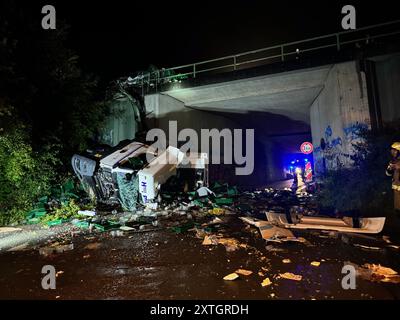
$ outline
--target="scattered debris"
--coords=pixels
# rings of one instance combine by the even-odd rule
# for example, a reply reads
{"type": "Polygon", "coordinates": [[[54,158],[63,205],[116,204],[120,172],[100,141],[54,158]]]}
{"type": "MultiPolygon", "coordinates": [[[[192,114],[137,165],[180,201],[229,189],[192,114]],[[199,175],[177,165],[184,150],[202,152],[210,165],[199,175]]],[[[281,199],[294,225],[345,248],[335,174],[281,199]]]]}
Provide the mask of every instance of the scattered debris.
{"type": "Polygon", "coordinates": [[[281,261],[285,264],[287,264],[291,263],[291,260],[290,259],[284,259],[281,261]]]}
{"type": "Polygon", "coordinates": [[[287,214],[268,211],[267,210],[266,215],[268,221],[286,228],[303,229],[310,229],[331,230],[340,232],[359,233],[369,233],[373,234],[380,233],[383,229],[386,219],[385,217],[367,218],[360,218],[355,221],[350,217],[346,217],[342,219],[325,217],[318,217],[304,216],[293,212],[290,217],[291,221],[290,223],[286,215],[287,214]]]}
{"type": "Polygon", "coordinates": [[[202,245],[214,245],[218,244],[218,240],[216,236],[214,235],[209,235],[211,236],[206,235],[204,239],[202,245]]]}
{"type": "Polygon", "coordinates": [[[128,231],[133,231],[136,229],[128,226],[122,226],[121,225],[120,230],[130,232],[128,231]]]}
{"type": "Polygon", "coordinates": [[[21,228],[7,227],[0,227],[0,233],[13,232],[18,231],[22,231],[22,229],[21,228]]]}
{"type": "Polygon", "coordinates": [[[231,252],[236,250],[240,248],[242,246],[241,245],[238,240],[237,240],[233,238],[220,238],[215,235],[206,235],[204,239],[202,244],[205,245],[216,245],[221,244],[225,246],[227,252],[231,252]]]}
{"type": "Polygon", "coordinates": [[[289,241],[298,242],[306,242],[305,238],[300,238],[295,237],[293,233],[289,230],[275,226],[267,221],[259,220],[254,218],[246,217],[240,217],[241,220],[251,225],[258,227],[260,231],[262,238],[267,241],[276,242],[285,242],[289,241]]]}
{"type": "Polygon", "coordinates": [[[24,244],[19,245],[9,249],[9,250],[6,251],[11,252],[23,251],[27,250],[29,244],[28,243],[24,243],[24,244]]]}
{"type": "Polygon", "coordinates": [[[87,216],[92,217],[96,215],[96,212],[95,211],[87,210],[80,210],[79,209],[78,214],[85,216],[87,216]]]}
{"type": "Polygon", "coordinates": [[[261,284],[262,286],[263,287],[271,285],[272,283],[269,278],[265,278],[262,282],[261,284]]]}
{"type": "Polygon", "coordinates": [[[56,277],[57,277],[62,274],[64,274],[64,271],[59,271],[57,272],[56,273],[56,277]]]}
{"type": "Polygon", "coordinates": [[[276,248],[272,245],[267,245],[266,248],[267,251],[272,252],[281,252],[285,251],[284,249],[280,248],[276,248]]]}
{"type": "Polygon", "coordinates": [[[53,254],[57,254],[72,250],[74,249],[74,244],[60,245],[56,243],[51,246],[39,248],[39,254],[44,256],[48,256],[53,254]]]}
{"type": "Polygon", "coordinates": [[[202,224],[203,227],[208,226],[209,226],[217,224],[221,224],[223,222],[220,218],[216,217],[213,220],[207,223],[202,224]]]}
{"type": "Polygon", "coordinates": [[[350,264],[355,267],[357,271],[357,275],[366,280],[377,282],[381,282],[400,283],[400,275],[394,270],[390,268],[382,266],[378,264],[371,264],[367,263],[361,266],[361,267],[357,265],[350,262],[345,262],[345,264],[350,264]]]}
{"type": "Polygon", "coordinates": [[[214,208],[210,210],[209,209],[208,213],[214,215],[223,215],[225,212],[226,211],[222,208],[214,208]]]}
{"type": "Polygon", "coordinates": [[[170,229],[173,231],[173,232],[178,234],[186,232],[194,227],[196,225],[192,222],[188,222],[179,226],[175,226],[170,229]]]}
{"type": "Polygon", "coordinates": [[[281,278],[297,281],[301,281],[302,280],[302,276],[301,275],[297,275],[292,273],[287,272],[279,275],[281,278]]]}
{"type": "Polygon", "coordinates": [[[391,241],[389,236],[382,236],[382,238],[386,243],[391,244],[391,241]]]}
{"type": "Polygon", "coordinates": [[[224,245],[227,252],[230,252],[235,251],[241,247],[239,241],[233,238],[221,238],[219,239],[218,240],[218,244],[220,244],[224,245]]]}
{"type": "Polygon", "coordinates": [[[239,269],[234,272],[241,275],[247,276],[251,275],[253,272],[249,270],[241,269],[239,269]]]}
{"type": "Polygon", "coordinates": [[[96,242],[94,243],[90,243],[85,246],[84,249],[95,250],[99,249],[101,245],[101,243],[96,242]]]}
{"type": "Polygon", "coordinates": [[[231,281],[235,280],[239,278],[239,275],[236,273],[232,273],[228,275],[223,278],[223,280],[231,281]]]}
{"type": "Polygon", "coordinates": [[[213,195],[215,196],[215,193],[208,188],[206,187],[201,187],[196,191],[199,197],[205,197],[212,194],[213,195]]]}
{"type": "Polygon", "coordinates": [[[358,244],[353,244],[353,246],[358,247],[362,249],[373,250],[382,250],[383,248],[371,246],[369,246],[358,244]]]}
{"type": "Polygon", "coordinates": [[[315,267],[319,267],[320,266],[320,262],[318,261],[314,261],[310,263],[311,265],[315,267]]]}
{"type": "Polygon", "coordinates": [[[110,233],[111,236],[114,237],[120,237],[124,236],[124,232],[120,230],[112,230],[110,233]]]}

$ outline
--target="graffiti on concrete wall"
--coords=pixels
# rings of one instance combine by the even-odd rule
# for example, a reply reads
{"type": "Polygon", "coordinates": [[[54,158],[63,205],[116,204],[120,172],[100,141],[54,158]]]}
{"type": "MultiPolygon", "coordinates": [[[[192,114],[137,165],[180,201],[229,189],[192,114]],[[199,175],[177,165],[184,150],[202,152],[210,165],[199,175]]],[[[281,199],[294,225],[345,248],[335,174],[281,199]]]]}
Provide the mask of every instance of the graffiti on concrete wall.
{"type": "Polygon", "coordinates": [[[315,159],[315,170],[319,173],[324,173],[328,170],[334,169],[349,164],[350,162],[351,151],[349,152],[351,145],[360,138],[360,134],[363,130],[368,129],[368,125],[356,122],[358,123],[353,123],[343,129],[343,132],[335,133],[330,124],[326,127],[323,138],[321,138],[320,144],[314,149],[315,159]]]}
{"type": "Polygon", "coordinates": [[[367,124],[357,123],[359,122],[352,124],[344,129],[344,133],[347,140],[351,143],[360,138],[360,135],[363,131],[368,130],[368,126],[367,124]]]}

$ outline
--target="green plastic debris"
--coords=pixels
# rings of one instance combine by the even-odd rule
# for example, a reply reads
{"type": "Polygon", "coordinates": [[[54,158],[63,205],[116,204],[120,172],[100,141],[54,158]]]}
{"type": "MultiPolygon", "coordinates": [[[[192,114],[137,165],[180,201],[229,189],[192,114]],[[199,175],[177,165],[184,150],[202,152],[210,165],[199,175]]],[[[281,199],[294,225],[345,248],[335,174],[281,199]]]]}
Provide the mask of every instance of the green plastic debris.
{"type": "Polygon", "coordinates": [[[60,189],[52,189],[52,194],[55,198],[59,199],[62,204],[68,203],[70,199],[79,199],[79,197],[75,192],[76,190],[74,182],[72,178],[68,178],[59,188],[60,189]]]}
{"type": "Polygon", "coordinates": [[[36,218],[40,218],[46,215],[48,213],[45,211],[41,211],[39,212],[35,212],[35,216],[36,218]]]}
{"type": "Polygon", "coordinates": [[[61,224],[69,221],[69,219],[58,219],[56,220],[55,220],[47,222],[47,224],[49,227],[59,225],[61,224]]]}
{"type": "Polygon", "coordinates": [[[196,199],[192,201],[194,202],[193,203],[197,206],[203,208],[204,207],[204,203],[201,201],[197,199],[196,199]]]}
{"type": "Polygon", "coordinates": [[[180,226],[177,226],[171,227],[171,230],[175,233],[180,234],[186,232],[196,226],[200,226],[199,225],[192,222],[189,222],[180,226]]]}
{"type": "Polygon", "coordinates": [[[216,204],[219,205],[232,205],[233,203],[233,199],[229,198],[216,198],[215,201],[216,204]]]}
{"type": "Polygon", "coordinates": [[[72,224],[77,227],[84,229],[89,229],[90,223],[89,221],[74,221],[72,224]]]}
{"type": "Polygon", "coordinates": [[[27,224],[31,225],[34,224],[38,224],[40,222],[40,218],[31,218],[27,220],[27,224]]]}
{"type": "Polygon", "coordinates": [[[106,230],[105,227],[99,224],[93,224],[94,227],[98,230],[104,232],[106,230]]]}
{"type": "Polygon", "coordinates": [[[239,193],[236,187],[228,187],[227,194],[229,196],[235,196],[239,194],[239,193]]]}
{"type": "Polygon", "coordinates": [[[102,224],[93,224],[94,227],[98,230],[103,232],[106,231],[115,229],[119,229],[121,225],[120,224],[115,222],[109,221],[109,222],[102,224]]]}
{"type": "Polygon", "coordinates": [[[206,226],[208,227],[204,227],[203,230],[208,233],[213,233],[217,231],[217,228],[214,226],[206,226]]]}
{"type": "Polygon", "coordinates": [[[213,184],[212,189],[214,191],[221,188],[222,186],[222,184],[221,184],[217,181],[213,184]]]}
{"type": "Polygon", "coordinates": [[[231,187],[226,183],[222,184],[218,182],[215,182],[212,187],[211,189],[213,190],[216,195],[216,198],[229,197],[233,197],[239,195],[239,191],[238,191],[236,186],[231,187]]]}
{"type": "Polygon", "coordinates": [[[41,218],[45,216],[47,213],[45,209],[43,208],[35,208],[27,213],[26,216],[26,220],[28,224],[36,224],[40,222],[41,218]]]}

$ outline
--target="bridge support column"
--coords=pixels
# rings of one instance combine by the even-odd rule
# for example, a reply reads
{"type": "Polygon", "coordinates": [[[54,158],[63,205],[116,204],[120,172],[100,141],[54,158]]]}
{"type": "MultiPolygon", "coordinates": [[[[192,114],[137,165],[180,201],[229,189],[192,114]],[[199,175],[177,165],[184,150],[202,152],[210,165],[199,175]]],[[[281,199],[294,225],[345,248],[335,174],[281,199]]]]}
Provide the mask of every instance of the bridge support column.
{"type": "Polygon", "coordinates": [[[310,110],[310,117],[313,145],[314,143],[314,154],[315,170],[317,174],[341,166],[351,166],[351,161],[350,156],[353,152],[352,144],[358,139],[357,134],[362,127],[370,128],[370,120],[365,73],[359,70],[356,61],[333,65],[325,81],[324,86],[320,93],[313,103],[310,110]]]}

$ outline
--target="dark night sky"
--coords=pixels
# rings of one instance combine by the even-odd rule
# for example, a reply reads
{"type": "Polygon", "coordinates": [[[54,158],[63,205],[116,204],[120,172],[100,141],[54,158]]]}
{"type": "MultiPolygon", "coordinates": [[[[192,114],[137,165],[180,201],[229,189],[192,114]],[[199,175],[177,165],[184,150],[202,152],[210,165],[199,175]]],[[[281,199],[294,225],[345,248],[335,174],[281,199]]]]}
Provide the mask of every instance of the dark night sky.
{"type": "MultiPolygon", "coordinates": [[[[354,4],[357,10],[357,27],[393,20],[400,18],[400,14],[396,7],[396,1],[270,1],[237,0],[223,1],[216,0],[212,1],[150,1],[122,0],[104,1],[48,0],[44,3],[56,5],[57,19],[64,19],[71,27],[70,44],[77,52],[85,69],[109,77],[132,74],[153,64],[160,68],[179,65],[241,52],[289,41],[300,40],[304,38],[321,35],[341,30],[341,7],[346,4],[354,4]]],[[[41,3],[30,3],[30,10],[41,10],[41,3]]]]}

